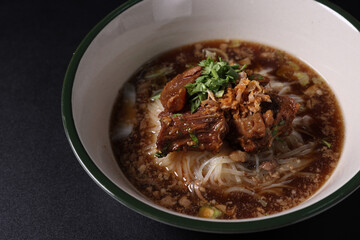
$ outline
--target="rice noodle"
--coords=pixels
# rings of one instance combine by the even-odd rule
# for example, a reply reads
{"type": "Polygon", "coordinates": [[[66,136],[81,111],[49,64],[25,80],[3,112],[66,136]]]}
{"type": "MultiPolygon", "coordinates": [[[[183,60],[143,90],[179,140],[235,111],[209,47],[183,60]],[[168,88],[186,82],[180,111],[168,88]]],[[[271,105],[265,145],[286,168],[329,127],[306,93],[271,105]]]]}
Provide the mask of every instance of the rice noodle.
{"type": "Polygon", "coordinates": [[[241,192],[246,193],[253,196],[256,193],[254,192],[242,187],[237,187],[237,186],[235,187],[231,187],[225,190],[224,192],[226,193],[235,192],[235,191],[237,192],[241,192]]]}
{"type": "MultiPolygon", "coordinates": [[[[224,193],[236,192],[240,192],[254,196],[256,194],[267,193],[278,193],[279,189],[292,187],[288,185],[292,180],[297,172],[305,168],[313,159],[306,157],[312,150],[316,143],[310,142],[305,144],[301,136],[297,131],[294,131],[282,141],[275,141],[271,148],[256,154],[246,154],[246,162],[235,162],[229,158],[230,147],[225,143],[222,147],[219,153],[215,154],[208,152],[171,152],[166,157],[160,158],[153,157],[154,162],[172,172],[188,186],[189,190],[198,196],[201,200],[206,201],[200,190],[201,187],[212,188],[222,186],[224,193]],[[275,160],[277,165],[276,170],[280,175],[279,177],[271,177],[268,171],[261,168],[261,163],[275,160]]],[[[148,108],[146,114],[146,118],[148,122],[146,132],[152,134],[148,143],[144,148],[148,155],[153,155],[156,151],[156,134],[160,129],[160,124],[158,120],[158,115],[163,109],[159,99],[148,104],[148,108]]],[[[310,118],[305,116],[296,118],[295,124],[300,123],[310,123],[310,118]]]]}
{"type": "Polygon", "coordinates": [[[312,142],[309,143],[304,145],[303,145],[288,152],[281,154],[276,157],[281,158],[289,158],[295,156],[302,156],[307,154],[311,152],[315,144],[312,142]]]}
{"type": "Polygon", "coordinates": [[[285,184],[292,182],[291,181],[293,180],[290,180],[282,182],[278,183],[275,183],[268,186],[262,188],[262,190],[271,189],[271,188],[286,187],[284,186],[288,187],[290,187],[285,184]]]}

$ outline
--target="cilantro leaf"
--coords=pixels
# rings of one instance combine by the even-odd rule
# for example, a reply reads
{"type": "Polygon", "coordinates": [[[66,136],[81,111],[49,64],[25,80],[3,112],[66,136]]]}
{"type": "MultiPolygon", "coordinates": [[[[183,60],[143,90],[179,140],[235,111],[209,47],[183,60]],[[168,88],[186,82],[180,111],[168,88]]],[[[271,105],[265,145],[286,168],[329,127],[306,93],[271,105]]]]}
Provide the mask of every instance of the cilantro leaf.
{"type": "Polygon", "coordinates": [[[164,147],[164,148],[159,151],[157,151],[154,155],[155,157],[160,158],[167,156],[168,152],[167,153],[168,148],[170,145],[169,143],[168,145],[164,147]]]}
{"type": "Polygon", "coordinates": [[[199,141],[195,134],[191,133],[190,132],[190,137],[195,143],[194,147],[197,147],[199,143],[199,141]]]}
{"type": "Polygon", "coordinates": [[[255,80],[259,81],[260,80],[264,80],[264,76],[260,75],[262,74],[257,73],[255,74],[253,74],[248,77],[250,80],[255,80]]]}
{"type": "Polygon", "coordinates": [[[214,93],[215,97],[222,97],[229,84],[234,84],[239,77],[238,73],[243,70],[247,66],[245,65],[240,69],[239,65],[231,65],[227,62],[223,61],[220,57],[218,62],[215,62],[212,58],[208,58],[200,62],[199,66],[203,66],[202,75],[196,79],[194,83],[187,84],[185,87],[187,92],[190,96],[191,112],[195,112],[201,104],[201,101],[206,100],[208,96],[208,90],[214,93]]]}
{"type": "Polygon", "coordinates": [[[324,139],[322,139],[322,143],[330,149],[331,147],[331,143],[330,143],[324,139]]]}

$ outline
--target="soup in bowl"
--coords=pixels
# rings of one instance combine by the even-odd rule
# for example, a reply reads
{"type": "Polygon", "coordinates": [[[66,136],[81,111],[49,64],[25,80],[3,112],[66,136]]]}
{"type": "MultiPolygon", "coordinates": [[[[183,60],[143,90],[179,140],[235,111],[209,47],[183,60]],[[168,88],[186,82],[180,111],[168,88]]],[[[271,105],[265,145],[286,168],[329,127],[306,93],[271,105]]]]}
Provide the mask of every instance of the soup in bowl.
{"type": "Polygon", "coordinates": [[[360,54],[359,32],[353,25],[326,5],[315,1],[210,1],[206,3],[195,1],[172,1],[155,1],[129,2],[115,10],[94,28],[80,45],[69,66],[63,89],[63,118],[67,134],[80,163],[100,186],[125,205],[147,216],[166,223],[190,229],[221,232],[246,232],[282,226],[309,217],[326,209],[357,188],[359,180],[356,142],[359,137],[356,126],[360,113],[354,106],[357,96],[360,54]]]}

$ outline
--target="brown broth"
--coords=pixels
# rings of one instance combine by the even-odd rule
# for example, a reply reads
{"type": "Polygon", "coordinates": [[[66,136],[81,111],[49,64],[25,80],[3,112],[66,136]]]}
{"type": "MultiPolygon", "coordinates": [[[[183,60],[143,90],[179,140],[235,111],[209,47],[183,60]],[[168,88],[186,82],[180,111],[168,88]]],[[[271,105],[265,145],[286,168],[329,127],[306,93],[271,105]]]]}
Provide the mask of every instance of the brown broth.
{"type": "MultiPolygon", "coordinates": [[[[334,94],[324,80],[314,70],[298,59],[283,51],[271,47],[256,43],[233,40],[216,40],[196,43],[177,48],[160,55],[144,64],[133,76],[128,82],[136,86],[136,105],[130,107],[124,98],[121,90],[112,112],[110,128],[110,133],[113,152],[122,170],[135,187],[147,197],[156,203],[178,212],[196,216],[202,206],[214,206],[222,211],[222,219],[236,219],[256,217],[280,212],[293,207],[303,202],[317,191],[329,177],[336,166],[341,154],[344,136],[344,124],[340,109],[334,94]],[[266,74],[281,83],[291,83],[291,94],[302,96],[303,101],[297,116],[310,116],[313,120],[310,125],[297,128],[305,143],[314,141],[315,147],[311,154],[314,160],[288,183],[286,187],[257,193],[255,197],[242,192],[232,192],[225,195],[222,186],[202,187],[200,190],[205,201],[189,190],[189,183],[184,179],[178,178],[175,173],[154,162],[154,157],[142,152],[144,146],[142,139],[147,138],[147,134],[142,125],[142,121],[151,96],[175,76],[190,67],[195,66],[205,58],[201,50],[205,48],[215,48],[225,52],[229,58],[230,62],[239,63],[251,62],[247,67],[248,73],[271,69],[266,74]],[[130,135],[124,139],[113,138],[119,126],[125,122],[134,122],[134,127],[130,135]],[[163,67],[165,74],[147,79],[152,74],[163,67]]],[[[225,56],[218,54],[223,60],[225,56]]]]}

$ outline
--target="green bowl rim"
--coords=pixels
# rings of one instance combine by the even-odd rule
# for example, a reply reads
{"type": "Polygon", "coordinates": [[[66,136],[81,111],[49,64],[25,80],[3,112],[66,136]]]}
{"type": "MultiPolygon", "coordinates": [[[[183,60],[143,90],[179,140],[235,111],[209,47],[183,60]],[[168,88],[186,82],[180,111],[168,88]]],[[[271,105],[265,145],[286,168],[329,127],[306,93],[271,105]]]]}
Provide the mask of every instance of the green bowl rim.
{"type": "MultiPolygon", "coordinates": [[[[360,184],[360,172],[339,189],[322,200],[302,209],[287,214],[264,219],[245,221],[247,222],[223,221],[210,221],[199,219],[189,218],[173,214],[160,210],[142,202],[131,196],[114,184],[94,163],[83,146],[78,135],[74,122],[72,112],[72,89],[76,72],[79,64],[83,55],[93,40],[104,27],[120,14],[143,0],[129,0],[110,13],[95,26],[85,37],[79,45],[71,59],[65,75],[62,92],[62,98],[61,103],[63,124],[67,138],[77,158],[82,166],[94,181],[103,189],[114,198],[129,208],[143,215],[164,223],[186,229],[208,232],[225,233],[241,233],[259,231],[282,227],[306,219],[322,212],[339,202],[356,190],[360,184]]],[[[360,32],[360,22],[351,15],[336,5],[326,0],[318,0],[316,1],[332,9],[341,15],[346,19],[360,32]]]]}

